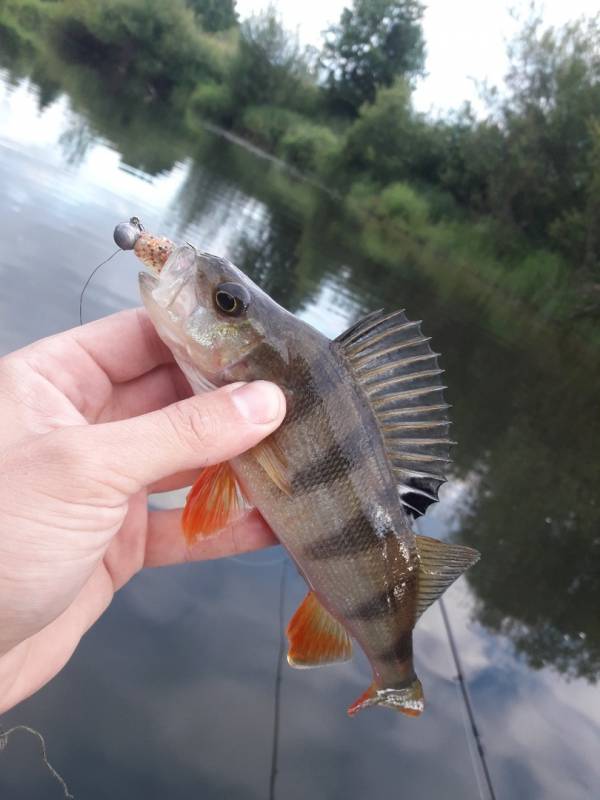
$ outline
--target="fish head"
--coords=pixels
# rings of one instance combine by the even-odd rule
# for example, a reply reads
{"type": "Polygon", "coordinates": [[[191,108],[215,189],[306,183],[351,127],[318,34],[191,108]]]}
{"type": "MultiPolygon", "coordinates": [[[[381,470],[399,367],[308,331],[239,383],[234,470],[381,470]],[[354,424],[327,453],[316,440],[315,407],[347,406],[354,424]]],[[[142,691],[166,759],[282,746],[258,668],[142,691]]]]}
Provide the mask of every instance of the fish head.
{"type": "Polygon", "coordinates": [[[160,336],[170,349],[192,387],[197,392],[234,382],[277,377],[269,374],[275,361],[286,359],[287,345],[294,323],[300,322],[276,303],[235,266],[225,259],[195,250],[191,245],[185,245],[173,251],[159,274],[141,273],[139,280],[142,300],[160,336]],[[269,362],[270,368],[265,369],[265,361],[269,362]]]}

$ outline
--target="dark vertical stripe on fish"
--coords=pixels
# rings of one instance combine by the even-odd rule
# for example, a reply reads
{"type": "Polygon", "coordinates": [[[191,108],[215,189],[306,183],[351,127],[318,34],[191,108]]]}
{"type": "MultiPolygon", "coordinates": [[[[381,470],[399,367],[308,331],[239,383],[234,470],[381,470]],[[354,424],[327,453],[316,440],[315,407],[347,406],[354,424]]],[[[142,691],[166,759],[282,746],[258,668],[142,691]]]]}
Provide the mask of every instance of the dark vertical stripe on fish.
{"type": "Polygon", "coordinates": [[[326,485],[330,485],[341,477],[347,476],[352,470],[355,465],[354,456],[350,457],[351,450],[334,442],[318,459],[301,467],[292,475],[291,484],[294,494],[303,494],[326,485]]]}
{"type": "Polygon", "coordinates": [[[370,517],[362,511],[344,525],[342,529],[318,540],[304,547],[303,553],[307,559],[316,560],[344,557],[350,557],[381,548],[381,538],[373,529],[370,517]]]}
{"type": "Polygon", "coordinates": [[[404,662],[412,658],[413,651],[412,634],[412,630],[407,632],[405,631],[400,634],[394,644],[389,648],[380,652],[377,656],[377,660],[383,662],[404,662]]]}
{"type": "Polygon", "coordinates": [[[416,587],[416,579],[411,576],[407,576],[400,581],[404,584],[399,592],[396,587],[391,587],[383,591],[358,605],[347,615],[350,620],[369,621],[395,615],[405,606],[411,603],[416,587]]]}
{"type": "Polygon", "coordinates": [[[324,486],[330,486],[338,480],[345,478],[355,470],[362,467],[371,454],[362,444],[362,429],[358,427],[348,433],[342,442],[333,441],[325,451],[320,453],[316,459],[309,463],[299,466],[296,472],[292,474],[290,482],[294,493],[301,494],[307,493],[324,486]]]}
{"type": "Polygon", "coordinates": [[[331,384],[331,392],[325,391],[323,386],[319,390],[315,385],[312,374],[326,373],[326,354],[320,352],[311,366],[304,358],[297,356],[292,359],[287,370],[289,377],[288,385],[291,389],[291,396],[289,400],[289,407],[285,424],[290,425],[305,422],[317,408],[324,406],[325,397],[334,390],[335,386],[331,384]]]}

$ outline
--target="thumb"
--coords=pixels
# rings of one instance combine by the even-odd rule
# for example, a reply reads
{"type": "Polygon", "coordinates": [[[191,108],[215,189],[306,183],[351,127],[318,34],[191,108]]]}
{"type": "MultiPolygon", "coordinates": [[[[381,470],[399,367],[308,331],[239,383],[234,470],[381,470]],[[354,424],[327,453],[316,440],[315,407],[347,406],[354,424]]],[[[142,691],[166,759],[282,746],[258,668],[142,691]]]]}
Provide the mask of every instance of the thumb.
{"type": "Polygon", "coordinates": [[[275,385],[262,380],[246,384],[232,384],[212,392],[180,401],[157,411],[122,421],[92,426],[101,441],[96,440],[95,453],[103,453],[111,472],[134,481],[136,490],[181,471],[226,461],[254,446],[281,424],[285,414],[285,399],[281,390],[275,385]]]}

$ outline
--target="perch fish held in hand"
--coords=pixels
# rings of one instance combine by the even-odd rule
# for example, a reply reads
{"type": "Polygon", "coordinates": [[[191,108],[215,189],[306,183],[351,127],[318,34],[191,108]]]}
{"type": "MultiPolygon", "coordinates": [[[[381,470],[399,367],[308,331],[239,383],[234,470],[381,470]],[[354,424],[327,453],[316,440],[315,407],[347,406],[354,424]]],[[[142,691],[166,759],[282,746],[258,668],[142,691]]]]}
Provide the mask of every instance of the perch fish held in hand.
{"type": "Polygon", "coordinates": [[[181,247],[124,224],[115,231],[117,243],[135,251],[155,274],[140,274],[141,296],[153,323],[197,393],[235,381],[268,380],[280,385],[287,398],[287,415],[281,427],[258,446],[229,463],[205,470],[189,493],[183,517],[183,530],[189,541],[218,532],[240,509],[241,498],[257,508],[290,554],[309,585],[309,593],[288,625],[289,663],[296,667],[313,667],[350,659],[353,639],[364,649],[373,670],[373,684],[348,710],[352,714],[369,705],[383,705],[416,717],[423,709],[423,692],[413,666],[412,631],[419,617],[479,556],[473,549],[414,534],[410,522],[435,501],[449,459],[448,420],[437,360],[417,322],[408,321],[403,311],[372,313],[332,341],[282,308],[229,261],[185,246],[181,247]]]}

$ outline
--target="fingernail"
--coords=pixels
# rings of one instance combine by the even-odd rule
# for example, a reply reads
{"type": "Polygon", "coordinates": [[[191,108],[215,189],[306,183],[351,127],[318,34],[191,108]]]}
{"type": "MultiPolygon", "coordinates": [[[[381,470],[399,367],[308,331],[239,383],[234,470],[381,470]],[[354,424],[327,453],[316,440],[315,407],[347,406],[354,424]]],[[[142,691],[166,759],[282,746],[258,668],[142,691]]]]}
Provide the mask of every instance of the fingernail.
{"type": "Polygon", "coordinates": [[[247,421],[257,424],[264,424],[272,422],[279,416],[281,405],[281,391],[274,384],[264,381],[256,381],[232,390],[231,397],[239,412],[247,421]]]}

